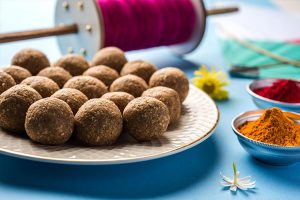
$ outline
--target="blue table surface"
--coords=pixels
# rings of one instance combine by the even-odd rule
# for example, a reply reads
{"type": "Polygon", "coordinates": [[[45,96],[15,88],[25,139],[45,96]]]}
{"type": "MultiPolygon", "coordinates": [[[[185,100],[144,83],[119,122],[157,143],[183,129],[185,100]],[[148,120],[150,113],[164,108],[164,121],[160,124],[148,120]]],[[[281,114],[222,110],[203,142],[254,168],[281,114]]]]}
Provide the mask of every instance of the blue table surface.
{"type": "MultiPolygon", "coordinates": [[[[144,198],[159,199],[299,199],[300,193],[300,164],[284,167],[270,166],[257,161],[242,149],[231,129],[231,121],[234,116],[244,111],[256,109],[244,88],[251,80],[233,78],[228,88],[230,92],[230,101],[218,102],[221,114],[220,122],[214,134],[203,143],[181,153],[167,157],[150,161],[129,164],[98,166],[80,166],[52,164],[32,161],[0,155],[0,199],[87,199],[91,198],[102,199],[140,199],[144,198]],[[235,193],[225,190],[219,185],[221,171],[228,176],[232,175],[232,161],[237,163],[238,168],[241,172],[241,176],[251,175],[257,180],[257,189],[247,192],[239,191],[235,193]]],[[[197,50],[190,54],[181,58],[174,56],[165,48],[128,53],[129,59],[146,59],[156,64],[160,67],[173,65],[182,68],[191,78],[195,69],[202,64],[213,66],[223,69],[224,64],[211,21],[209,20],[206,34],[203,42],[197,50]]],[[[28,0],[24,1],[18,0],[0,0],[0,32],[52,26],[55,0],[28,0]]],[[[54,38],[46,38],[0,45],[0,66],[9,65],[11,57],[19,50],[25,47],[32,47],[40,49],[46,53],[52,61],[56,60],[60,55],[54,38]]],[[[266,1],[250,1],[264,6],[273,6],[266,1]]],[[[211,0],[205,3],[212,4],[211,0]]]]}

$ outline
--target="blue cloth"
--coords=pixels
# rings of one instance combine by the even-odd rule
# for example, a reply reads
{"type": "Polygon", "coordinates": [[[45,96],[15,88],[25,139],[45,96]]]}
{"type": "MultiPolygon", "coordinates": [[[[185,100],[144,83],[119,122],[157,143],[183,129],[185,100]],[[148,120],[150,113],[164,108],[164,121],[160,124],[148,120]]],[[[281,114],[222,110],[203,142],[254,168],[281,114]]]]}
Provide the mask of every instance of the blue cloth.
{"type": "MultiPolygon", "coordinates": [[[[218,127],[213,135],[209,139],[193,148],[178,154],[155,160],[138,163],[117,165],[95,166],[78,166],[51,164],[31,161],[0,155],[0,199],[106,199],[142,199],[146,198],[157,199],[282,199],[299,199],[300,193],[300,164],[284,167],[269,166],[253,159],[241,147],[231,129],[230,123],[234,116],[245,111],[256,109],[244,88],[250,81],[236,78],[231,80],[229,88],[231,97],[229,101],[218,103],[221,113],[221,119],[218,127]],[[234,160],[242,176],[251,175],[257,180],[257,188],[250,192],[239,191],[235,194],[225,190],[219,185],[219,172],[221,171],[228,176],[232,176],[232,164],[234,160]]],[[[219,47],[210,22],[203,42],[195,52],[183,58],[179,58],[173,55],[167,50],[163,48],[138,52],[129,53],[129,59],[146,59],[161,66],[179,66],[191,77],[193,72],[199,65],[204,64],[221,68],[223,63],[219,47]]],[[[8,1],[0,0],[0,33],[19,28],[32,28],[51,25],[53,15],[54,1],[41,1],[35,0],[17,1],[24,6],[15,6],[14,1],[8,1]]],[[[0,66],[8,65],[13,54],[20,49],[28,46],[42,49],[53,61],[59,57],[59,52],[53,38],[0,45],[0,66]]]]}

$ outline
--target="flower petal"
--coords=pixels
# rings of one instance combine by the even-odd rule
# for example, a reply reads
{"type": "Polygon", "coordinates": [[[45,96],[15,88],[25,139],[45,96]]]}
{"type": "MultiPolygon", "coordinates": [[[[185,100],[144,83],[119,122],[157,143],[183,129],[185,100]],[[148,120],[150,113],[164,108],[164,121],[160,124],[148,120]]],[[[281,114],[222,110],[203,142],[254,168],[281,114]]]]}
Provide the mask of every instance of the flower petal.
{"type": "Polygon", "coordinates": [[[247,183],[244,183],[238,182],[244,186],[248,186],[246,187],[250,186],[254,186],[253,185],[255,186],[255,181],[247,183]]]}
{"type": "Polygon", "coordinates": [[[197,87],[201,89],[214,99],[221,100],[228,99],[228,91],[226,91],[226,90],[222,88],[227,85],[228,85],[229,81],[227,79],[227,74],[221,71],[217,71],[215,67],[214,67],[210,70],[204,65],[202,65],[199,69],[194,72],[195,76],[192,80],[192,81],[197,87]]]}
{"type": "Polygon", "coordinates": [[[220,172],[220,175],[224,181],[228,182],[233,183],[233,180],[225,176],[220,172]]]}
{"type": "Polygon", "coordinates": [[[222,181],[220,181],[220,184],[225,187],[228,187],[233,185],[233,184],[228,182],[222,181]]]}
{"type": "Polygon", "coordinates": [[[247,188],[251,189],[256,187],[256,185],[254,184],[250,185],[248,185],[247,188]]]}
{"type": "Polygon", "coordinates": [[[237,188],[237,186],[236,185],[232,185],[230,188],[230,190],[236,192],[237,188]]]}
{"type": "Polygon", "coordinates": [[[228,99],[228,91],[222,90],[217,90],[219,91],[215,91],[215,93],[211,95],[212,97],[213,98],[219,100],[223,100],[228,99]]]}
{"type": "Polygon", "coordinates": [[[248,188],[243,185],[242,185],[238,183],[237,186],[239,189],[244,190],[248,190],[248,188]]]}
{"type": "Polygon", "coordinates": [[[247,177],[242,178],[238,180],[240,183],[244,184],[248,184],[255,183],[255,181],[251,181],[251,176],[247,176],[247,177]]]}
{"type": "Polygon", "coordinates": [[[250,176],[245,176],[247,177],[240,178],[239,181],[246,181],[251,180],[252,177],[250,176]]]}
{"type": "Polygon", "coordinates": [[[194,75],[197,75],[202,76],[202,72],[200,70],[196,70],[194,73],[194,75]]]}

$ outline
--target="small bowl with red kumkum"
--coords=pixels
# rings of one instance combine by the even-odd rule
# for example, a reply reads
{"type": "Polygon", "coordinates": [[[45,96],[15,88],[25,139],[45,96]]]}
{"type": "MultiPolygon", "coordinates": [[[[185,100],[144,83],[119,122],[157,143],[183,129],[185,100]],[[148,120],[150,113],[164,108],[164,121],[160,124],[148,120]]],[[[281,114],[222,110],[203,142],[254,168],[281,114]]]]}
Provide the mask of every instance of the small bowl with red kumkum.
{"type": "Polygon", "coordinates": [[[251,96],[253,100],[257,107],[261,109],[265,109],[274,107],[278,107],[283,110],[296,112],[300,113],[300,82],[296,80],[284,79],[275,79],[269,78],[267,79],[263,79],[255,80],[247,86],[247,91],[251,96]]]}

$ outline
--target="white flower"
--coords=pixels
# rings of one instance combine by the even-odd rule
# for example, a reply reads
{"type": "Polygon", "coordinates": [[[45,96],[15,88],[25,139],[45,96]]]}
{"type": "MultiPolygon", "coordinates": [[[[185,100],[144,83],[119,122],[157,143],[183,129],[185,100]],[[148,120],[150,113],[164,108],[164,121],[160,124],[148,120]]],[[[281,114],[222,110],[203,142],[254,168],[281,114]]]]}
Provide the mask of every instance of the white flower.
{"type": "Polygon", "coordinates": [[[220,172],[221,178],[222,176],[222,181],[220,181],[220,184],[225,187],[228,187],[230,190],[235,192],[237,189],[246,190],[255,188],[255,181],[251,181],[251,176],[247,176],[243,178],[239,178],[239,173],[236,168],[236,164],[234,162],[233,164],[234,175],[233,179],[231,179],[225,176],[220,172]]]}

